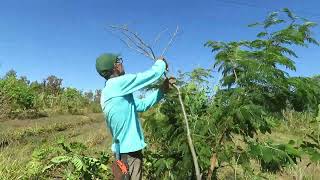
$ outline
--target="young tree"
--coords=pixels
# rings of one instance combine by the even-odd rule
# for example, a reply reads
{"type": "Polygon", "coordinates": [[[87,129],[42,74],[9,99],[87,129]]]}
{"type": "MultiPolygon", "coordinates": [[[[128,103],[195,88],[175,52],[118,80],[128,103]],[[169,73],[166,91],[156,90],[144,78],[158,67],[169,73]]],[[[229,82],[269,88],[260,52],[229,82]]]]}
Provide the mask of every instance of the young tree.
{"type": "MultiPolygon", "coordinates": [[[[297,158],[301,156],[301,152],[296,149],[297,144],[292,141],[287,144],[275,144],[271,142],[263,142],[256,134],[261,133],[272,133],[276,118],[280,113],[282,109],[285,109],[294,85],[291,81],[289,76],[282,66],[292,71],[296,68],[292,57],[298,57],[292,49],[292,45],[306,46],[310,43],[319,44],[312,36],[311,29],[317,24],[298,17],[288,10],[287,8],[280,12],[273,12],[261,23],[256,23],[251,26],[261,26],[263,30],[257,35],[257,39],[250,41],[239,41],[229,42],[207,41],[206,46],[216,52],[214,68],[221,72],[220,87],[212,99],[207,94],[213,90],[195,80],[202,76],[209,77],[204,73],[195,71],[191,72],[191,80],[182,85],[182,90],[191,129],[203,177],[209,179],[217,175],[220,169],[226,167],[232,167],[237,175],[237,166],[241,166],[245,174],[255,174],[250,163],[250,159],[258,159],[263,170],[278,170],[287,165],[296,163],[297,158]],[[288,17],[284,20],[278,15],[282,12],[288,17]]],[[[193,178],[195,173],[192,167],[190,152],[186,146],[181,116],[179,112],[177,97],[172,93],[160,107],[161,115],[147,114],[145,119],[153,119],[145,124],[149,137],[155,145],[155,150],[150,152],[148,161],[152,161],[151,174],[169,178],[193,178]]]]}
{"type": "Polygon", "coordinates": [[[47,92],[52,95],[57,96],[61,91],[62,82],[63,80],[53,75],[49,76],[45,81],[45,84],[47,92]]]}
{"type": "Polygon", "coordinates": [[[17,72],[15,70],[11,69],[12,70],[9,70],[6,74],[4,78],[13,77],[17,78],[15,77],[17,77],[17,72]]]}
{"type": "Polygon", "coordinates": [[[93,100],[94,102],[100,104],[100,102],[102,90],[98,89],[95,91],[95,92],[93,100]]]}
{"type": "Polygon", "coordinates": [[[92,91],[91,90],[89,91],[84,93],[84,95],[86,98],[86,100],[87,98],[89,102],[92,102],[94,98],[94,95],[92,91]]]}

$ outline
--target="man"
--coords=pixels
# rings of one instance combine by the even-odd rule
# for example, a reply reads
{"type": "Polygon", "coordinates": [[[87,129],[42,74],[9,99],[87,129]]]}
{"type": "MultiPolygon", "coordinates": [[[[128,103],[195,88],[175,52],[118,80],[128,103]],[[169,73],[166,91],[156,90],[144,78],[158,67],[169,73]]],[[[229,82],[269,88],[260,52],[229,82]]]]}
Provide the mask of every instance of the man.
{"type": "MultiPolygon", "coordinates": [[[[145,98],[141,99],[134,97],[132,93],[149,85],[156,81],[168,70],[168,66],[164,58],[159,58],[150,69],[144,72],[135,74],[125,74],[122,58],[115,54],[103,54],[97,58],[96,64],[96,68],[99,74],[107,80],[101,96],[101,103],[102,109],[106,118],[107,125],[111,132],[113,138],[112,149],[113,153],[120,152],[120,159],[126,162],[129,167],[129,174],[133,180],[142,178],[142,153],[141,151],[146,145],[140,121],[138,116],[138,112],[144,112],[161,100],[164,94],[170,87],[168,78],[163,84],[162,88],[155,91],[145,98]]],[[[172,78],[169,82],[174,82],[172,78]]]]}

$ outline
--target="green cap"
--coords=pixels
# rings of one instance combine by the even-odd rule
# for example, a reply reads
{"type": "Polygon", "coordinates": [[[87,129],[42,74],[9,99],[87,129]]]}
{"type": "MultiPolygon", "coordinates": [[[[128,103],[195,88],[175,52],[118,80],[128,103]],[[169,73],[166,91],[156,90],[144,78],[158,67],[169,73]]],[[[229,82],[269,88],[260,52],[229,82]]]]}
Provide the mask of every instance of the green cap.
{"type": "Polygon", "coordinates": [[[98,73],[102,76],[104,71],[113,69],[114,65],[116,61],[119,56],[119,54],[105,53],[101,55],[96,59],[96,69],[98,73]]]}

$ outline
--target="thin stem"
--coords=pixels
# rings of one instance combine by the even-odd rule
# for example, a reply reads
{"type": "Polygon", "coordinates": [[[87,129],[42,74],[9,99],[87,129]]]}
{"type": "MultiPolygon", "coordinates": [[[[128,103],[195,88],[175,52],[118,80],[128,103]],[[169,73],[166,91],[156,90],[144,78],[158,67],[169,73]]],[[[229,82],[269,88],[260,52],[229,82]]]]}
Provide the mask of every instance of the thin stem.
{"type": "Polygon", "coordinates": [[[234,68],[233,70],[235,77],[235,81],[237,84],[238,81],[238,77],[236,72],[234,68]]]}
{"type": "Polygon", "coordinates": [[[234,174],[235,180],[237,179],[237,166],[240,156],[240,154],[239,154],[236,161],[234,170],[234,174]]]}
{"type": "Polygon", "coordinates": [[[173,34],[170,40],[165,48],[164,48],[162,53],[161,56],[165,56],[163,55],[165,54],[167,50],[171,45],[175,39],[179,31],[179,26],[177,26],[176,29],[175,33],[173,34]]]}
{"type": "Polygon", "coordinates": [[[168,28],[164,29],[163,31],[159,32],[154,41],[153,46],[154,47],[159,40],[162,34],[168,30],[168,28]]]}
{"type": "Polygon", "coordinates": [[[156,59],[154,52],[150,46],[142,40],[137,33],[130,30],[127,27],[123,26],[119,26],[111,25],[110,28],[116,30],[114,31],[119,31],[126,39],[119,37],[122,42],[129,48],[134,50],[144,55],[153,60],[157,60],[156,59]]]}
{"type": "Polygon", "coordinates": [[[187,133],[187,137],[189,146],[192,156],[195,170],[196,174],[196,178],[197,180],[201,180],[200,169],[198,163],[197,157],[194,146],[192,140],[189,125],[187,116],[184,105],[181,94],[180,88],[174,84],[172,85],[177,89],[178,93],[178,95],[180,103],[182,109],[185,122],[187,133]]]}

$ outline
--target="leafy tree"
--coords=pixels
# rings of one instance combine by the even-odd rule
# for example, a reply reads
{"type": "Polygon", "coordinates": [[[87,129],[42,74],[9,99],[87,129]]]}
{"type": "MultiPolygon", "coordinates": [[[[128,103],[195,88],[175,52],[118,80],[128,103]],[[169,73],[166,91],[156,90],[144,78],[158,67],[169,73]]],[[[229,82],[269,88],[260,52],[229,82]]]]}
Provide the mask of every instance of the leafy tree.
{"type": "Polygon", "coordinates": [[[73,114],[79,114],[84,107],[85,103],[86,102],[84,97],[82,96],[81,92],[74,88],[68,88],[64,90],[60,98],[61,98],[61,104],[62,110],[66,110],[66,112],[73,114]]]}
{"type": "Polygon", "coordinates": [[[12,110],[11,107],[10,103],[9,99],[10,100],[7,96],[4,90],[0,88],[0,105],[1,103],[0,110],[0,120],[1,120],[5,119],[9,117],[12,110]]]}
{"type": "Polygon", "coordinates": [[[40,83],[37,81],[35,81],[31,83],[30,86],[32,89],[38,93],[44,93],[45,91],[45,83],[40,83]]]}
{"type": "Polygon", "coordinates": [[[53,75],[50,76],[44,81],[47,92],[55,96],[60,93],[61,89],[62,83],[63,80],[53,75]]]}
{"type": "MultiPolygon", "coordinates": [[[[311,29],[315,24],[297,16],[287,9],[280,12],[273,12],[261,23],[256,23],[251,26],[260,26],[264,30],[257,35],[257,39],[250,41],[240,41],[228,42],[208,41],[205,46],[212,48],[212,52],[216,52],[214,68],[221,72],[220,88],[213,90],[205,80],[210,77],[210,73],[199,69],[187,74],[189,78],[187,81],[181,80],[184,100],[188,112],[191,130],[202,172],[204,178],[216,177],[221,168],[241,166],[245,175],[256,175],[250,163],[252,159],[257,159],[260,163],[260,167],[264,170],[272,171],[281,170],[285,166],[296,163],[303,153],[298,144],[292,141],[286,144],[276,144],[272,142],[263,142],[256,135],[260,133],[272,133],[272,128],[276,126],[281,111],[287,107],[287,103],[293,95],[301,91],[295,82],[302,80],[291,79],[284,68],[291,70],[297,69],[292,58],[298,57],[292,49],[292,45],[306,46],[310,43],[319,44],[311,35],[311,29]],[[287,15],[287,19],[279,18],[281,12],[287,15]],[[208,95],[215,93],[212,98],[208,95]]],[[[173,93],[168,95],[165,102],[152,112],[144,114],[146,133],[154,146],[147,155],[147,162],[151,162],[149,173],[150,178],[160,177],[169,178],[189,179],[194,177],[193,165],[185,134],[182,115],[176,95],[173,93]]],[[[310,97],[304,104],[302,108],[315,103],[314,99],[310,97]]],[[[316,88],[312,86],[307,93],[314,94],[311,90],[316,88]]],[[[302,83],[307,83],[304,78],[302,83]]]]}
{"type": "Polygon", "coordinates": [[[222,73],[223,77],[221,80],[221,85],[230,88],[234,86],[243,88],[249,91],[259,92],[257,97],[253,100],[258,104],[266,108],[270,111],[278,112],[286,107],[286,101],[289,95],[289,89],[290,85],[288,73],[280,67],[284,67],[290,70],[296,70],[295,64],[291,57],[298,57],[290,46],[295,45],[307,47],[309,43],[319,44],[311,35],[311,30],[309,30],[317,24],[308,21],[295,15],[287,9],[282,10],[287,14],[289,20],[280,19],[279,12],[273,12],[261,23],[256,23],[249,26],[262,26],[263,31],[257,34],[257,40],[225,43],[226,42],[208,41],[205,46],[211,47],[213,51],[218,51],[215,57],[216,61],[214,65],[222,73]],[[280,25],[287,25],[279,31],[280,25]]]}
{"type": "Polygon", "coordinates": [[[26,76],[21,76],[20,78],[20,82],[21,81],[26,84],[29,85],[30,84],[30,80],[28,80],[26,76]]]}
{"type": "Polygon", "coordinates": [[[17,72],[14,70],[12,69],[10,70],[6,73],[5,78],[12,77],[16,78],[17,76],[17,72]]]}
{"type": "Polygon", "coordinates": [[[89,102],[93,101],[94,97],[94,95],[92,91],[87,91],[89,92],[85,92],[84,95],[88,100],[89,102]]]}
{"type": "Polygon", "coordinates": [[[5,95],[9,98],[11,103],[12,109],[19,110],[24,110],[31,109],[35,108],[34,103],[35,98],[35,94],[28,85],[25,81],[22,81],[16,78],[16,76],[9,73],[12,75],[6,75],[5,78],[0,81],[0,88],[5,95]]]}
{"type": "Polygon", "coordinates": [[[294,77],[296,78],[290,78],[290,85],[291,83],[290,90],[290,95],[289,100],[293,106],[293,108],[297,111],[310,111],[316,113],[318,104],[320,104],[320,83],[319,83],[313,78],[294,77]]]}
{"type": "Polygon", "coordinates": [[[95,91],[94,98],[94,102],[100,104],[100,102],[102,90],[99,89],[95,91]]]}
{"type": "Polygon", "coordinates": [[[320,75],[316,75],[312,77],[311,77],[313,81],[314,81],[318,84],[320,85],[320,75]]]}

